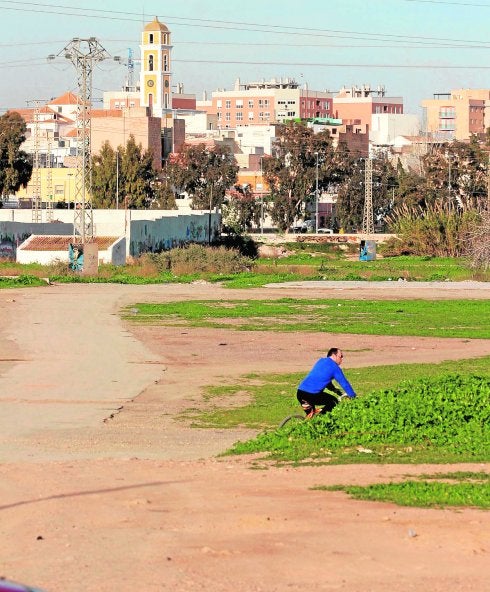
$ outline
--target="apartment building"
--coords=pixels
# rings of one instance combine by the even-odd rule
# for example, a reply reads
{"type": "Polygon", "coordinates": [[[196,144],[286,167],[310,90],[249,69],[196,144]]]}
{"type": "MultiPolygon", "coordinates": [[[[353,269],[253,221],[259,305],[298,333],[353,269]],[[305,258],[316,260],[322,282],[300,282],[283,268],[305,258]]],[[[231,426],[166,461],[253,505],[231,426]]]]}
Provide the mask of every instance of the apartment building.
{"type": "Polygon", "coordinates": [[[327,117],[331,115],[333,93],[309,90],[305,87],[300,89],[297,82],[290,78],[280,79],[274,78],[268,81],[262,81],[243,84],[237,78],[233,90],[220,89],[213,92],[211,100],[197,101],[197,108],[217,115],[218,127],[223,128],[234,128],[284,122],[289,119],[315,117],[327,117]]]}
{"type": "Polygon", "coordinates": [[[449,141],[456,140],[463,141],[467,140],[473,135],[483,139],[485,131],[490,125],[490,89],[459,89],[446,93],[435,93],[433,99],[422,100],[422,106],[425,110],[426,132],[441,141],[449,141]]]}
{"type": "Polygon", "coordinates": [[[334,95],[333,102],[333,117],[340,119],[347,125],[355,125],[368,126],[372,130],[372,119],[375,114],[403,114],[403,97],[387,97],[384,85],[374,89],[367,85],[344,87],[334,95]]]}

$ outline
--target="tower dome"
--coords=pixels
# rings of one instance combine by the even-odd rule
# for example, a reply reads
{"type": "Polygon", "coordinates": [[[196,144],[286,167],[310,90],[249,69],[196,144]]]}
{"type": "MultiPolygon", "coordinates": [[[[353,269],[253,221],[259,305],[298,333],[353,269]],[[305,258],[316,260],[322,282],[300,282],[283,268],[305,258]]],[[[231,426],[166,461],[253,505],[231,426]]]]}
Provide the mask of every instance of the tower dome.
{"type": "Polygon", "coordinates": [[[144,27],[144,31],[152,31],[169,32],[169,30],[167,26],[159,21],[157,16],[155,16],[153,22],[149,23],[144,27]]]}

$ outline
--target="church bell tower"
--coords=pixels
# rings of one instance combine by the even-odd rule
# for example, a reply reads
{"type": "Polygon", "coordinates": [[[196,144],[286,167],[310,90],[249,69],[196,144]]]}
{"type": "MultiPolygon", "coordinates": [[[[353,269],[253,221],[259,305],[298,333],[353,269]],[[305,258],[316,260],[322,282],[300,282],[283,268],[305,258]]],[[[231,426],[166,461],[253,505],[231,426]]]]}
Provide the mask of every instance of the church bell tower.
{"type": "Polygon", "coordinates": [[[141,55],[140,89],[141,97],[140,104],[150,108],[150,114],[156,117],[166,118],[171,115],[172,110],[171,63],[171,35],[169,29],[155,17],[153,21],[145,26],[142,34],[141,55]]]}

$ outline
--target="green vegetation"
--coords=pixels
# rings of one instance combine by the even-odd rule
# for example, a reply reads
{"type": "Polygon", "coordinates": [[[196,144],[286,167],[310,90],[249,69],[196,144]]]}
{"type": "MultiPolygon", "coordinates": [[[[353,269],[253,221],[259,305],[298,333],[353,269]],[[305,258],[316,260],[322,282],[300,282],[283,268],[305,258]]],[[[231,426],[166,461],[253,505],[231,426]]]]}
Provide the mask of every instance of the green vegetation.
{"type": "Polygon", "coordinates": [[[344,491],[356,499],[387,502],[392,502],[400,505],[416,507],[434,507],[438,508],[451,507],[474,507],[484,509],[490,509],[490,474],[482,472],[456,472],[431,475],[420,475],[417,479],[398,483],[376,484],[365,486],[336,485],[332,486],[317,486],[312,489],[331,491],[344,491]]]}
{"type": "Polygon", "coordinates": [[[276,300],[246,300],[194,301],[130,305],[132,318],[140,322],[148,322],[169,325],[187,325],[201,327],[227,328],[236,330],[303,331],[381,335],[405,335],[480,338],[490,338],[490,318],[487,300],[463,300],[429,301],[420,300],[388,301],[305,299],[284,298],[276,300]],[[139,313],[134,315],[135,308],[139,313]]]}
{"type": "Polygon", "coordinates": [[[233,241],[227,239],[227,245],[216,247],[192,244],[184,248],[177,248],[159,253],[147,253],[123,266],[105,264],[100,266],[97,276],[83,276],[68,269],[67,261],[59,261],[47,266],[36,264],[25,265],[6,261],[0,263],[0,275],[7,276],[30,275],[49,278],[53,282],[115,283],[136,284],[185,283],[200,280],[221,284],[230,288],[252,288],[271,283],[308,280],[355,281],[395,281],[400,279],[410,281],[475,280],[490,281],[490,270],[471,269],[469,262],[462,258],[426,257],[411,257],[403,256],[384,258],[369,262],[357,261],[357,245],[348,244],[316,243],[301,242],[284,244],[289,256],[278,259],[255,259],[257,245],[250,240],[245,239],[233,241]]]}
{"type": "Polygon", "coordinates": [[[488,358],[486,358],[487,375],[452,373],[402,382],[396,386],[372,391],[355,399],[342,402],[329,414],[261,434],[247,442],[238,442],[230,452],[237,454],[257,452],[267,452],[274,458],[290,461],[325,458],[339,462],[439,462],[490,461],[490,378],[488,374],[488,358]]]}
{"type": "Polygon", "coordinates": [[[17,277],[0,277],[0,289],[5,288],[11,288],[32,287],[43,286],[47,285],[46,281],[34,276],[28,275],[22,275],[17,277]]]}
{"type": "MultiPolygon", "coordinates": [[[[238,384],[234,383],[208,387],[204,396],[206,403],[206,410],[188,410],[187,415],[198,427],[231,428],[242,426],[249,428],[264,429],[275,428],[286,415],[297,412],[299,408],[296,399],[296,387],[306,372],[283,374],[251,374],[243,376],[238,384]]],[[[374,366],[348,369],[347,373],[358,394],[362,396],[373,390],[384,388],[394,388],[409,375],[413,380],[439,376],[455,371],[455,362],[447,361],[436,364],[406,364],[374,366]]],[[[465,360],[458,363],[458,373],[486,375],[490,374],[490,356],[465,360]]]]}

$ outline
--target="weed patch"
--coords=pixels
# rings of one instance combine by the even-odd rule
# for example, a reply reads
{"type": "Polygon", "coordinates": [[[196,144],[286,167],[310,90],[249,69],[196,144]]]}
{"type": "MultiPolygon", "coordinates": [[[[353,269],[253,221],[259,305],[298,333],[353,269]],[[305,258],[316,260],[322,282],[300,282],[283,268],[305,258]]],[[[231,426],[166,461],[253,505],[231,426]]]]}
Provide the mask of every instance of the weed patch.
{"type": "Polygon", "coordinates": [[[363,396],[341,403],[329,414],[291,426],[262,433],[250,441],[236,444],[230,452],[236,454],[258,452],[267,452],[275,458],[298,461],[313,457],[330,457],[342,462],[415,462],[429,457],[440,462],[471,460],[490,461],[490,376],[451,374],[403,382],[394,387],[375,390],[363,396]]]}
{"type": "Polygon", "coordinates": [[[314,487],[315,490],[336,491],[344,491],[356,499],[383,502],[390,502],[405,506],[439,508],[454,507],[472,507],[486,510],[490,509],[490,475],[484,472],[474,473],[456,473],[430,475],[422,475],[417,478],[398,483],[375,484],[366,486],[351,486],[347,485],[319,486],[314,487]]]}

